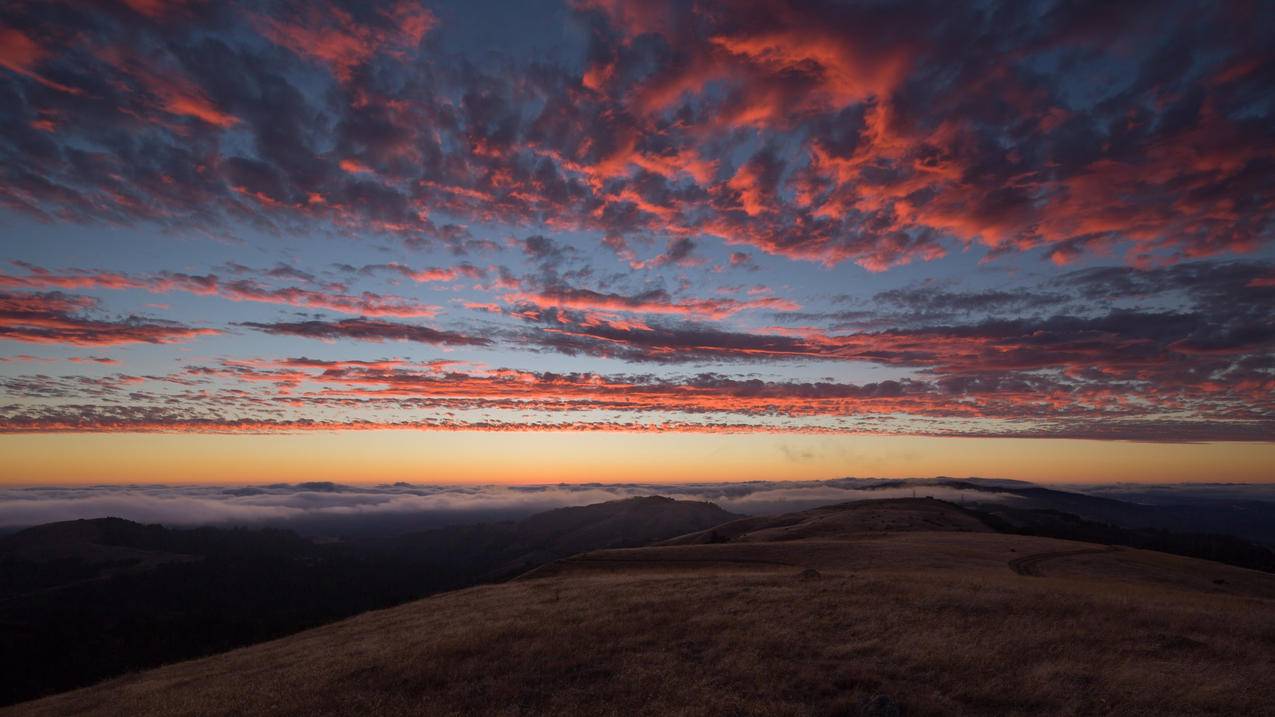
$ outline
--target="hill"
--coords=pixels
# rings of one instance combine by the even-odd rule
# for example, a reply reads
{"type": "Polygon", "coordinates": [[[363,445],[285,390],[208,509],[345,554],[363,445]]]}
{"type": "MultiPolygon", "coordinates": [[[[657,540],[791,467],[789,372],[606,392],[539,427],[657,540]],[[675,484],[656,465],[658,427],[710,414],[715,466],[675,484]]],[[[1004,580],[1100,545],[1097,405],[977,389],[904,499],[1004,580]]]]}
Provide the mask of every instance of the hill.
{"type": "Polygon", "coordinates": [[[777,516],[765,516],[746,518],[669,540],[667,544],[687,544],[733,542],[768,542],[831,537],[845,537],[869,533],[918,531],[992,532],[992,527],[978,514],[942,501],[922,499],[893,499],[843,503],[777,516]]]}
{"type": "Polygon", "coordinates": [[[741,517],[711,503],[696,501],[681,501],[659,496],[648,496],[552,510],[536,514],[519,521],[436,529],[408,534],[383,541],[377,545],[393,552],[429,556],[438,565],[474,571],[484,579],[506,578],[553,560],[589,550],[638,546],[712,527],[741,517]]]}
{"type": "Polygon", "coordinates": [[[992,512],[1038,510],[1061,512],[1099,523],[1127,528],[1202,534],[1226,535],[1275,547],[1275,502],[1238,497],[1210,498],[1192,494],[1176,486],[1168,486],[1159,494],[1127,490],[1119,494],[1123,499],[1071,490],[1060,490],[1022,482],[979,479],[957,479],[940,477],[932,479],[872,482],[863,490],[885,490],[907,488],[924,491],[926,486],[947,491],[960,491],[961,501],[968,506],[992,512]]]}
{"type": "Polygon", "coordinates": [[[0,705],[85,685],[118,674],[275,638],[372,609],[383,608],[442,591],[513,576],[541,564],[582,551],[642,545],[738,518],[709,503],[646,497],[550,511],[519,521],[440,528],[393,538],[319,544],[280,529],[175,529],[112,518],[61,522],[30,528],[0,539],[0,691],[0,705]]]}
{"type": "Polygon", "coordinates": [[[8,709],[5,715],[384,714],[886,714],[1264,714],[1275,701],[1275,688],[1266,675],[1275,643],[1275,575],[1165,553],[981,530],[960,507],[931,500],[846,505],[733,528],[711,540],[683,539],[652,547],[593,551],[553,563],[513,581],[450,592],[221,655],[169,666],[8,709]],[[878,531],[875,514],[891,526],[878,531]]]}

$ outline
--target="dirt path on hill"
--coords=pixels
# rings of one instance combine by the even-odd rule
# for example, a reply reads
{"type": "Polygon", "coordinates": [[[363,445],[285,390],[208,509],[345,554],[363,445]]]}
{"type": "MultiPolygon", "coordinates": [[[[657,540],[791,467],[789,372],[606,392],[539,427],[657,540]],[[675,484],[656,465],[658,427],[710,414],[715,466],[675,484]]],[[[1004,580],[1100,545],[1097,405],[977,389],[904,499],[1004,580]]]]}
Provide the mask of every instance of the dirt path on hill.
{"type": "Polygon", "coordinates": [[[1039,553],[1024,556],[1008,561],[1007,565],[1014,572],[1019,575],[1035,577],[1044,577],[1041,567],[1042,564],[1051,560],[1081,555],[1113,552],[1120,549],[1115,546],[1107,546],[1099,548],[1091,548],[1039,553]]]}

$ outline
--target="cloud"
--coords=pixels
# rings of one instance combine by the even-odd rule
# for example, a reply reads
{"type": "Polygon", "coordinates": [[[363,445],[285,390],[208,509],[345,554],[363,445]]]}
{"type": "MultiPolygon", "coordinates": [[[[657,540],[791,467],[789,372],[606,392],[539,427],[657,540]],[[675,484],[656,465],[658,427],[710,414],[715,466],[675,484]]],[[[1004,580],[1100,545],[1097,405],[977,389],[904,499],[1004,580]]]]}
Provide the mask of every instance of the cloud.
{"type": "Polygon", "coordinates": [[[377,320],[361,317],[336,321],[312,320],[308,321],[263,323],[243,321],[240,325],[266,333],[329,340],[348,339],[376,342],[392,340],[441,345],[458,345],[483,346],[491,343],[489,339],[416,325],[377,320]]]}
{"type": "MultiPolygon", "coordinates": [[[[221,110],[194,81],[189,78],[167,57],[144,57],[121,45],[113,45],[97,51],[99,58],[135,83],[133,94],[140,98],[137,103],[147,107],[147,113],[162,113],[181,118],[190,118],[223,129],[232,128],[240,122],[239,118],[221,110]]],[[[158,118],[152,118],[153,122],[164,122],[158,118]]]]}
{"type": "Polygon", "coordinates": [[[437,22],[427,8],[409,0],[396,0],[369,11],[362,12],[357,20],[352,12],[334,3],[294,3],[278,16],[254,15],[253,20],[267,38],[299,55],[325,64],[335,76],[344,82],[349,82],[357,69],[379,52],[409,52],[437,22]]]}
{"type": "MultiPolygon", "coordinates": [[[[1148,381],[1153,375],[1167,382],[1209,369],[1220,371],[1238,367],[1251,357],[1275,346],[1275,325],[1257,300],[1232,304],[1229,310],[1211,304],[1178,311],[1115,307],[1102,314],[1057,314],[1040,317],[1004,318],[976,314],[967,322],[962,309],[992,305],[1003,298],[983,293],[961,297],[943,296],[941,311],[918,317],[885,314],[887,329],[838,333],[810,327],[795,329],[776,327],[754,332],[732,331],[702,322],[646,322],[638,325],[554,310],[520,314],[524,319],[540,327],[528,332],[528,340],[562,353],[593,355],[662,363],[783,360],[862,361],[883,365],[918,368],[937,374],[982,374],[1053,369],[1069,372],[1101,371],[1128,376],[1140,371],[1148,381]]],[[[914,307],[931,298],[912,294],[906,300],[914,307]]],[[[1259,286],[1244,289],[1254,296],[1267,290],[1259,286]]],[[[1024,295],[1013,302],[1019,305],[1036,300],[1024,295]]],[[[871,324],[869,313],[853,323],[871,324]]],[[[1035,305],[1042,310],[1049,302],[1043,298],[1035,305]]]]}
{"type": "Polygon", "coordinates": [[[105,312],[103,301],[62,292],[172,292],[346,316],[234,317],[254,333],[348,343],[399,341],[499,358],[502,369],[324,358],[325,364],[204,360],[193,369],[71,378],[9,360],[5,387],[23,397],[56,396],[66,404],[0,406],[6,431],[512,430],[808,431],[1089,437],[1116,440],[1272,440],[1275,273],[1269,260],[1275,205],[1275,125],[1271,120],[1275,19],[1267,6],[1179,2],[1112,8],[1080,3],[833,3],[785,0],[569,4],[573,28],[552,57],[514,42],[489,53],[416,2],[133,3],[9,3],[0,9],[0,207],[45,222],[168,237],[251,237],[306,237],[325,242],[319,266],[128,271],[22,265],[0,276],[0,338],[25,343],[95,345],[184,342],[219,329],[105,312]],[[970,257],[949,260],[969,283],[872,279],[852,282],[862,298],[830,299],[827,267],[849,261],[876,272],[973,248],[970,257]],[[411,295],[350,289],[357,280],[456,292],[449,305],[470,309],[464,324],[411,295]],[[824,367],[834,374],[876,366],[898,381],[794,380],[824,367]],[[772,291],[715,285],[715,278],[758,269],[762,253],[772,291]],[[326,284],[333,248],[365,253],[326,284]],[[596,372],[528,371],[554,360],[596,372]],[[620,372],[598,358],[645,365],[620,372]],[[1015,274],[970,269],[977,259],[1015,274]]]}
{"type": "Polygon", "coordinates": [[[722,299],[689,299],[675,300],[663,289],[654,289],[633,295],[623,295],[561,285],[555,285],[540,291],[526,291],[512,292],[503,296],[506,302],[514,304],[527,304],[535,307],[609,311],[648,314],[670,314],[717,320],[726,318],[743,311],[759,309],[775,311],[794,311],[801,308],[795,301],[774,297],[766,297],[748,300],[722,299]]]}
{"type": "Polygon", "coordinates": [[[16,29],[0,26],[0,67],[35,81],[51,89],[71,94],[78,94],[80,90],[56,82],[38,73],[35,68],[50,54],[49,49],[42,46],[26,34],[16,29]]]}
{"type": "Polygon", "coordinates": [[[1273,75],[1269,9],[1171,2],[1150,13],[1135,6],[1111,13],[1068,3],[829,3],[792,0],[648,4],[642,11],[607,2],[572,2],[571,11],[588,40],[565,53],[586,58],[584,64],[502,54],[454,61],[434,41],[448,30],[424,6],[403,0],[160,10],[145,2],[123,22],[119,6],[26,4],[5,8],[0,62],[7,144],[0,202],[43,219],[231,230],[242,226],[279,233],[385,234],[410,243],[461,243],[456,227],[487,223],[597,232],[614,248],[633,238],[659,236],[668,248],[651,266],[692,266],[699,248],[715,241],[803,261],[854,262],[875,271],[943,256],[957,246],[980,245],[995,254],[1038,250],[1060,265],[1116,250],[1136,262],[1152,255],[1186,258],[1255,250],[1270,243],[1275,200],[1269,89],[1273,75]],[[145,130],[145,153],[130,140],[145,130]]]}
{"type": "MultiPolygon", "coordinates": [[[[228,397],[176,410],[164,407],[71,404],[30,408],[12,405],[0,407],[0,434],[54,433],[277,434],[384,431],[447,432],[664,433],[810,435],[848,435],[899,434],[941,437],[1078,439],[1177,443],[1198,442],[1271,442],[1272,421],[1260,412],[1228,411],[1218,416],[1160,417],[1174,411],[1089,409],[1083,404],[1052,412],[1040,398],[991,401],[986,405],[963,405],[955,410],[942,405],[915,404],[898,416],[867,411],[823,417],[818,408],[801,413],[823,421],[799,422],[776,410],[770,415],[723,412],[685,419],[617,420],[577,413],[582,407],[549,406],[518,402],[495,406],[525,412],[513,420],[451,415],[451,409],[473,410],[468,401],[426,401],[420,406],[443,410],[435,417],[417,420],[353,418],[278,417],[277,409],[308,405],[368,409],[367,400],[337,396],[322,400],[304,400],[282,395],[277,401],[228,397]],[[242,416],[225,415],[231,402],[253,410],[242,416]]],[[[7,379],[3,384],[16,395],[69,398],[69,391],[55,383],[7,379]]],[[[89,382],[99,389],[88,394],[106,395],[120,386],[108,379],[89,382]]],[[[400,400],[400,407],[412,407],[412,400],[400,400]]],[[[134,391],[130,398],[146,398],[134,391]]]]}
{"type": "Polygon", "coordinates": [[[217,334],[215,329],[191,327],[175,322],[131,316],[120,320],[87,319],[82,313],[97,306],[93,298],[55,292],[41,293],[16,293],[0,292],[0,339],[37,344],[108,345],[134,343],[169,343],[185,341],[204,335],[217,334]]]}
{"type": "MultiPolygon", "coordinates": [[[[281,432],[332,430],[506,430],[851,433],[903,433],[915,435],[1076,438],[1151,441],[1271,440],[1275,435],[1271,396],[1275,324],[1265,309],[1271,288],[1255,282],[1269,272],[1261,262],[1192,262],[1159,269],[1107,268],[1065,272],[1038,289],[966,289],[934,283],[887,290],[845,312],[802,316],[834,328],[773,326],[750,330],[684,319],[668,306],[706,303],[703,312],[720,311],[728,316],[757,299],[676,299],[660,289],[634,294],[567,289],[541,293],[577,308],[520,301],[510,309],[488,308],[524,325],[476,332],[365,317],[241,323],[261,333],[336,341],[404,341],[444,347],[523,347],[662,365],[661,373],[558,372],[466,363],[381,359],[232,358],[185,366],[170,374],[67,377],[13,373],[4,384],[13,395],[74,400],[75,404],[13,405],[0,409],[0,431],[281,432]],[[801,362],[872,364],[898,370],[906,378],[856,383],[826,379],[802,381],[728,372],[730,365],[801,362]],[[713,364],[713,372],[674,373],[677,366],[713,364]],[[1105,307],[1084,302],[1088,296],[1105,296],[1105,307]],[[190,410],[180,416],[169,409],[179,403],[190,410]]],[[[6,320],[28,333],[55,331],[61,342],[86,341],[85,322],[101,333],[103,323],[80,315],[96,306],[93,298],[37,293],[23,319],[15,309],[6,320]]],[[[120,322],[137,332],[183,331],[182,326],[120,322]]],[[[115,328],[92,341],[149,340],[115,328]]],[[[30,271],[41,282],[76,276],[30,271]]]]}
{"type": "Polygon", "coordinates": [[[418,283],[437,282],[450,282],[462,277],[474,279],[480,279],[486,277],[486,271],[472,265],[463,263],[450,267],[430,267],[419,269],[413,269],[405,265],[397,263],[365,265],[357,271],[361,274],[374,274],[380,272],[393,273],[418,283]]]}
{"type": "MultiPolygon", "coordinates": [[[[160,294],[178,291],[204,296],[216,296],[227,300],[278,304],[373,316],[418,317],[432,317],[438,313],[439,307],[423,304],[409,299],[368,292],[352,295],[336,291],[319,291],[294,287],[272,288],[251,280],[226,281],[213,274],[201,275],[167,272],[142,276],[74,269],[60,274],[23,262],[18,263],[30,272],[25,275],[0,274],[0,287],[11,287],[97,289],[136,289],[160,294]]],[[[267,273],[271,276],[295,277],[299,273],[287,267],[280,267],[267,273]]]]}

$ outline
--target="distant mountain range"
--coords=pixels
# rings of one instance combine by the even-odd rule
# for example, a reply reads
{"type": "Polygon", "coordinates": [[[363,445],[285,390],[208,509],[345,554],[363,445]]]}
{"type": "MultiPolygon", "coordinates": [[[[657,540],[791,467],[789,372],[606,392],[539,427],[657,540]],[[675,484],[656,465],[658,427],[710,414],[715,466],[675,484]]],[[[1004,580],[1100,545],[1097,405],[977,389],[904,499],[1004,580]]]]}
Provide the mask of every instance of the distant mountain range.
{"type": "Polygon", "coordinates": [[[1181,491],[1140,492],[1132,489],[1120,492],[1125,500],[1074,491],[1057,490],[1019,481],[945,478],[930,479],[854,481],[855,489],[868,492],[912,489],[925,496],[928,488],[945,491],[940,497],[997,512],[1007,509],[1035,509],[1061,511],[1089,520],[1130,528],[1144,528],[1183,532],[1225,534],[1275,547],[1275,502],[1238,497],[1212,498],[1181,491]],[[946,491],[961,491],[955,494],[946,491]]]}

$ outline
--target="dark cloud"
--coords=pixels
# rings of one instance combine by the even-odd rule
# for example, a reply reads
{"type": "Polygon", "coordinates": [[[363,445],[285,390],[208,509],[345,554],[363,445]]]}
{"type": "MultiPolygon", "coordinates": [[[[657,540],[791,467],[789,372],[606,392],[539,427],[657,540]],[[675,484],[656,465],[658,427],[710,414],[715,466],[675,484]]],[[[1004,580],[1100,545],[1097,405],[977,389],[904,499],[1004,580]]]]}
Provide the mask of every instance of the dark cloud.
{"type": "Polygon", "coordinates": [[[1038,293],[1019,289],[1005,290],[954,291],[935,286],[909,287],[878,292],[873,299],[875,303],[899,307],[916,313],[933,316],[938,315],[1003,313],[1058,306],[1071,298],[1061,293],[1038,293]]]}
{"type": "Polygon", "coordinates": [[[1267,317],[1240,316],[1236,321],[1193,312],[1121,310],[1095,316],[1055,315],[1040,319],[981,319],[976,323],[920,326],[834,335],[817,331],[753,333],[726,331],[707,324],[692,322],[636,325],[583,320],[570,312],[549,310],[528,316],[547,326],[530,335],[535,342],[568,353],[583,353],[659,362],[809,358],[931,368],[943,372],[1028,369],[1077,365],[1122,366],[1171,364],[1197,345],[1207,345],[1217,352],[1240,355],[1270,348],[1275,338],[1275,324],[1267,317]]]}
{"type": "Polygon", "coordinates": [[[527,257],[544,266],[556,267],[564,263],[573,250],[569,247],[564,246],[545,236],[537,234],[525,238],[521,243],[522,250],[527,257]]]}
{"type": "MultiPolygon", "coordinates": [[[[290,287],[271,287],[253,280],[241,279],[227,281],[213,274],[195,275],[172,272],[163,272],[151,275],[134,275],[78,269],[57,273],[23,262],[17,262],[30,273],[23,275],[0,274],[0,286],[43,288],[52,287],[86,289],[140,289],[155,293],[184,292],[199,295],[216,296],[233,301],[246,301],[314,308],[346,313],[380,316],[416,317],[436,315],[438,308],[401,297],[365,292],[355,296],[344,293],[344,286],[328,285],[319,290],[290,287]]],[[[313,281],[314,277],[287,267],[277,267],[263,274],[271,278],[301,276],[307,281],[313,281]]],[[[459,275],[458,269],[448,276],[459,275]]]]}
{"type": "Polygon", "coordinates": [[[1267,310],[1275,300],[1275,265],[1270,262],[1252,261],[1211,262],[1198,261],[1151,269],[1128,267],[1099,267],[1068,272],[1052,281],[1054,285],[1077,290],[1086,296],[1110,300],[1151,299],[1167,295],[1181,294],[1205,308],[1228,314],[1236,311],[1267,310]]]}
{"type": "Polygon", "coordinates": [[[288,335],[327,340],[344,339],[378,342],[389,340],[408,341],[430,344],[482,346],[492,343],[489,339],[421,326],[359,317],[337,321],[312,320],[308,321],[263,323],[255,322],[243,322],[239,325],[270,334],[288,335]]]}

